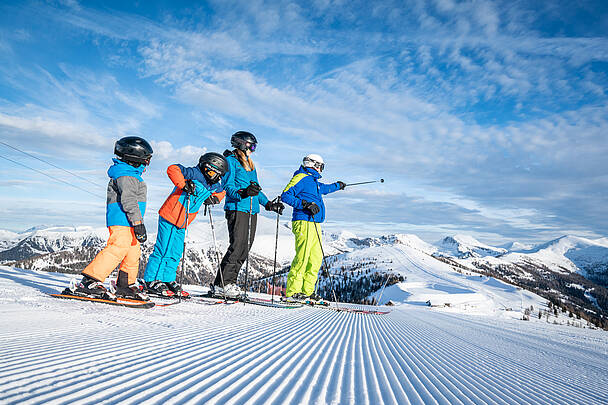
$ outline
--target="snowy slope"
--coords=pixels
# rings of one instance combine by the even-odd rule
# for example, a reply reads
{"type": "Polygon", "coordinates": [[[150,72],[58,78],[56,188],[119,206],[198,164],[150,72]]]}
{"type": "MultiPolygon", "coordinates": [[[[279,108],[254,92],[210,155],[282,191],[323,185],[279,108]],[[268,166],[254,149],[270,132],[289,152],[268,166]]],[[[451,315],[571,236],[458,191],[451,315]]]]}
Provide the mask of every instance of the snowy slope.
{"type": "Polygon", "coordinates": [[[69,278],[62,274],[30,272],[0,266],[0,323],[0,354],[4,362],[0,372],[0,404],[80,403],[169,404],[175,403],[236,404],[481,404],[539,403],[544,404],[602,404],[608,402],[608,366],[605,360],[608,349],[608,335],[604,331],[505,319],[489,316],[477,317],[441,312],[433,308],[404,304],[381,316],[334,312],[309,308],[285,310],[246,305],[208,306],[188,302],[170,307],[139,310],[59,300],[44,295],[64,286],[69,278]]]}
{"type": "Polygon", "coordinates": [[[522,251],[534,249],[532,248],[535,246],[531,245],[522,243],[520,242],[515,241],[499,246],[500,247],[507,250],[509,252],[522,251]]]}
{"type": "Polygon", "coordinates": [[[484,314],[520,318],[523,309],[531,306],[544,309],[546,300],[536,295],[497,280],[476,274],[465,274],[457,272],[450,266],[432,257],[430,252],[419,249],[415,244],[395,243],[362,249],[342,255],[331,267],[335,270],[344,266],[363,262],[368,258],[372,257],[376,259],[373,267],[375,271],[403,275],[407,281],[387,287],[384,292],[378,291],[374,295],[382,305],[389,301],[402,302],[418,305],[427,305],[428,300],[432,305],[443,306],[449,304],[445,311],[484,314]]]}
{"type": "Polygon", "coordinates": [[[530,262],[544,265],[555,271],[562,271],[579,272],[586,276],[586,271],[597,266],[602,266],[606,267],[608,264],[608,244],[604,239],[594,240],[573,236],[564,236],[562,237],[538,246],[528,251],[510,253],[501,257],[502,260],[512,263],[530,262]]]}
{"type": "Polygon", "coordinates": [[[508,249],[490,246],[481,242],[470,236],[466,235],[454,235],[456,236],[446,237],[436,244],[442,254],[450,256],[461,258],[493,256],[498,256],[506,253],[508,249]]]}

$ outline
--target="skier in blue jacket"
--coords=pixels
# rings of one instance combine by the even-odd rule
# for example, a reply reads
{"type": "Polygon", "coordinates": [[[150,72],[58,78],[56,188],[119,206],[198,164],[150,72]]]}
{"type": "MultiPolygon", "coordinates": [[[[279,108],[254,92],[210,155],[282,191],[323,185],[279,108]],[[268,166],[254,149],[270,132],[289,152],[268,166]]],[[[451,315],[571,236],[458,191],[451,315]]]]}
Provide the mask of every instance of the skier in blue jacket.
{"type": "Polygon", "coordinates": [[[255,236],[257,221],[257,215],[260,211],[260,204],[268,211],[272,211],[282,214],[284,206],[281,202],[269,200],[260,187],[255,166],[250,156],[256,150],[257,140],[253,134],[245,131],[238,131],[231,136],[231,144],[235,150],[223,152],[229,165],[229,171],[221,181],[226,192],[225,205],[225,214],[228,226],[230,245],[222,260],[221,265],[211,289],[211,294],[237,297],[243,293],[242,289],[236,284],[239,271],[247,257],[255,236]]]}
{"type": "Polygon", "coordinates": [[[306,299],[317,300],[321,299],[314,292],[319,270],[323,259],[321,244],[321,233],[320,224],[325,220],[325,208],[322,196],[345,188],[346,184],[341,181],[330,184],[319,183],[324,166],[323,158],[316,154],[311,154],[304,157],[302,166],[295,172],[293,177],[284,190],[281,196],[282,201],[293,207],[292,230],[295,236],[295,242],[296,254],[293,260],[287,277],[286,296],[295,300],[306,299]]]}

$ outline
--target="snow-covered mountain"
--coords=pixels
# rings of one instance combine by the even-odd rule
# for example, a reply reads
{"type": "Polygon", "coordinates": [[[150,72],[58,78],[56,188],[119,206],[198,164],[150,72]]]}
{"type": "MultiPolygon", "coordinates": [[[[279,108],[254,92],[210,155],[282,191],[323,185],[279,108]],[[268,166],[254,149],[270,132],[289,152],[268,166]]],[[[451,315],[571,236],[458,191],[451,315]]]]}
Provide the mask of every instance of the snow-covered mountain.
{"type": "Polygon", "coordinates": [[[0,262],[18,261],[32,257],[52,253],[69,250],[79,247],[87,247],[96,248],[104,245],[108,235],[107,228],[77,227],[51,227],[43,229],[31,229],[20,234],[9,235],[13,239],[9,239],[10,243],[10,247],[0,251],[0,262]]]}
{"type": "MultiPolygon", "coordinates": [[[[508,248],[490,246],[464,234],[448,237],[433,246],[410,234],[397,234],[371,238],[361,238],[350,232],[345,231],[338,233],[323,233],[323,245],[333,279],[321,278],[320,291],[328,297],[337,294],[339,300],[354,302],[393,299],[392,293],[402,300],[423,303],[429,302],[474,308],[500,308],[508,305],[497,299],[501,294],[495,290],[489,291],[488,286],[463,280],[463,275],[470,277],[496,277],[505,282],[529,289],[596,321],[608,313],[608,244],[607,238],[594,240],[571,236],[566,236],[531,248],[514,242],[508,248]],[[382,298],[377,292],[384,289],[387,293],[382,298]]],[[[107,228],[69,227],[53,227],[44,229],[35,229],[21,234],[3,233],[13,246],[0,252],[0,258],[22,268],[73,273],[79,273],[105,244],[107,237],[107,228]]],[[[228,247],[228,235],[224,216],[215,214],[217,251],[214,246],[209,221],[201,215],[188,229],[184,281],[205,286],[211,281],[218,269],[218,262],[228,247]]],[[[254,288],[263,289],[274,269],[275,240],[277,225],[275,220],[260,216],[255,241],[252,249],[249,278],[254,288]]],[[[283,282],[294,252],[294,238],[287,221],[282,221],[278,226],[277,271],[283,282]]],[[[142,249],[142,271],[153,248],[155,235],[151,234],[142,249]]]]}
{"type": "Polygon", "coordinates": [[[534,245],[526,244],[517,241],[513,241],[506,244],[499,246],[499,248],[501,248],[505,249],[509,252],[524,251],[533,249],[534,245]]]}
{"type": "Polygon", "coordinates": [[[464,259],[474,257],[472,258],[491,256],[499,256],[508,252],[508,250],[504,248],[490,246],[483,243],[468,235],[455,235],[444,238],[436,244],[442,255],[464,259]]]}
{"type": "Polygon", "coordinates": [[[500,257],[504,260],[512,263],[525,262],[533,262],[544,265],[551,269],[555,269],[572,272],[579,272],[585,276],[592,275],[604,271],[608,268],[608,242],[604,240],[594,240],[573,236],[566,235],[559,238],[525,251],[515,252],[500,257]]]}
{"type": "Polygon", "coordinates": [[[0,230],[0,252],[11,248],[17,244],[22,237],[19,233],[14,232],[6,230],[0,230]]]}

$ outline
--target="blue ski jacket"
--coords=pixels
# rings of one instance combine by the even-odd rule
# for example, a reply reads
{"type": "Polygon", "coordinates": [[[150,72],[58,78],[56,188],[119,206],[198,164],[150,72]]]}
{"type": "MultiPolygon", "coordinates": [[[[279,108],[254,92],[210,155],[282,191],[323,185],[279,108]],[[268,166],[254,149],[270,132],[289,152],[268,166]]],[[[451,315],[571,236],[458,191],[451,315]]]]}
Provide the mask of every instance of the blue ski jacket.
{"type": "Polygon", "coordinates": [[[146,207],[147,187],[141,176],[145,170],[146,166],[141,164],[139,167],[134,167],[126,163],[114,158],[113,165],[109,168],[107,173],[110,178],[107,190],[106,226],[134,226],[132,224],[142,222],[146,207]]]}
{"type": "MultiPolygon", "coordinates": [[[[258,183],[257,173],[255,169],[252,171],[247,171],[234,155],[230,155],[225,158],[228,161],[230,170],[222,179],[223,188],[226,192],[226,196],[224,209],[227,211],[239,211],[248,213],[250,208],[250,197],[242,199],[237,190],[245,188],[249,186],[251,181],[258,183]]],[[[252,214],[256,214],[260,212],[260,205],[265,206],[269,201],[266,195],[261,190],[257,196],[251,197],[252,201],[252,214]]]]}
{"type": "Polygon", "coordinates": [[[340,189],[339,183],[326,184],[318,182],[322,176],[314,168],[306,168],[301,166],[295,173],[293,177],[284,190],[281,196],[281,200],[287,204],[293,207],[292,221],[300,220],[313,221],[319,223],[324,222],[325,216],[325,208],[322,196],[336,191],[340,189]],[[313,217],[309,212],[303,209],[302,200],[309,202],[313,202],[320,207],[320,212],[313,217]]]}

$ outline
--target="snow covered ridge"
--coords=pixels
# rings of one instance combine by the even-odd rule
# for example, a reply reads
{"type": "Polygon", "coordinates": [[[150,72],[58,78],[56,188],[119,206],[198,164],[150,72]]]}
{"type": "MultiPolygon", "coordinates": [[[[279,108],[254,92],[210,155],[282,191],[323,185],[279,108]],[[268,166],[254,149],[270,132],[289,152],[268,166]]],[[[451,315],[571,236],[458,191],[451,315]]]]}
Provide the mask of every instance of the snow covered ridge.
{"type": "Polygon", "coordinates": [[[107,240],[108,234],[107,228],[77,227],[51,227],[43,229],[32,229],[19,234],[14,233],[4,241],[7,248],[0,251],[0,262],[17,261],[40,255],[73,249],[77,247],[96,247],[103,243],[107,240]]]}
{"type": "Polygon", "coordinates": [[[463,258],[493,256],[499,256],[508,252],[508,250],[504,248],[493,247],[482,243],[470,236],[466,235],[455,235],[444,238],[437,244],[441,254],[450,257],[463,258]]]}

